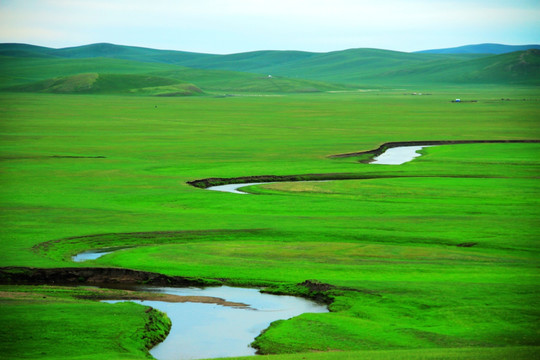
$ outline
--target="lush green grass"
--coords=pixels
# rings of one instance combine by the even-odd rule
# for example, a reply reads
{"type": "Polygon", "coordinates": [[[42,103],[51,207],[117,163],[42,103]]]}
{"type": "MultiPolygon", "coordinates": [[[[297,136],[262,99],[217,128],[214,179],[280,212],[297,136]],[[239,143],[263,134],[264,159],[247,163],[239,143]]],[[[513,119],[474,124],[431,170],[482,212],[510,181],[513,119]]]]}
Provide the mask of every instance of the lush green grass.
{"type": "Polygon", "coordinates": [[[91,295],[90,291],[82,289],[74,289],[46,286],[33,287],[25,286],[0,286],[0,297],[2,326],[0,330],[0,350],[3,358],[11,359],[148,359],[147,349],[160,338],[164,337],[170,327],[170,320],[158,311],[132,303],[107,304],[88,300],[82,300],[76,297],[91,295]]]}
{"type": "Polygon", "coordinates": [[[0,94],[2,176],[0,265],[52,266],[122,266],[185,276],[228,278],[231,284],[257,284],[289,289],[295,283],[314,278],[340,287],[329,292],[335,299],[329,314],[306,315],[276,324],[257,341],[264,352],[302,352],[305,358],[380,357],[456,358],[479,357],[527,357],[538,343],[538,183],[540,146],[536,144],[494,144],[452,145],[424,149],[425,156],[403,166],[382,166],[358,163],[356,158],[328,159],[328,155],[372,149],[386,141],[500,139],[538,139],[539,94],[536,89],[486,88],[429,89],[431,96],[405,95],[425,88],[363,93],[333,93],[273,97],[183,98],[142,98],[115,96],[33,94],[0,94]],[[392,178],[316,183],[282,183],[249,188],[258,195],[239,195],[207,191],[186,185],[186,181],[209,177],[226,177],[277,174],[348,173],[392,178]],[[69,255],[88,248],[123,244],[139,245],[85,264],[72,264],[69,255]],[[311,351],[346,350],[351,353],[307,354],[311,351]],[[475,103],[450,103],[455,98],[479,100],[475,103]],[[423,349],[413,353],[399,352],[408,349],[423,349]],[[476,243],[471,247],[456,246],[465,243],[476,243]],[[378,352],[354,352],[371,349],[378,352]]]}
{"type": "MultiPolygon", "coordinates": [[[[506,348],[458,348],[415,350],[372,351],[331,352],[305,353],[282,355],[275,355],[265,356],[264,359],[273,360],[302,360],[306,359],[317,360],[337,359],[346,360],[354,360],[358,359],[373,360],[430,360],[435,359],[439,360],[470,359],[484,359],[488,360],[497,359],[522,359],[527,360],[536,358],[539,350],[538,347],[508,347],[506,348]]],[[[238,357],[234,358],[225,358],[229,360],[237,360],[254,359],[251,357],[238,357]]]]}

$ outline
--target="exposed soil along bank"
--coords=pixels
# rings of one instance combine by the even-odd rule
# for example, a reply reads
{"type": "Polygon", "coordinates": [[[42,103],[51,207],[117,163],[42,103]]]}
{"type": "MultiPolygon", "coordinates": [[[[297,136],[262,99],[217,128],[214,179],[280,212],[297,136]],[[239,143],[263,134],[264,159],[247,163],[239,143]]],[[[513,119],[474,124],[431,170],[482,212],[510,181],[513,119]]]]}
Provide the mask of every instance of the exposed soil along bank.
{"type": "MultiPolygon", "coordinates": [[[[314,174],[280,175],[265,175],[247,176],[228,178],[208,178],[189,181],[186,183],[195,187],[205,189],[209,187],[230,184],[264,183],[275,182],[315,181],[326,180],[351,180],[404,177],[393,175],[377,175],[346,173],[316,173],[314,174]]],[[[329,156],[331,158],[342,158],[359,156],[368,154],[372,157],[359,161],[363,163],[370,163],[375,157],[380,155],[390,148],[405,146],[420,146],[441,145],[464,144],[487,143],[540,143],[540,140],[436,140],[434,141],[428,140],[426,141],[418,141],[388,142],[383,144],[376,149],[358,152],[333,155],[329,156]]]]}
{"type": "MultiPolygon", "coordinates": [[[[211,279],[189,278],[178,276],[168,276],[164,274],[120,268],[99,268],[95,267],[81,268],[43,268],[21,267],[1,267],[0,272],[0,284],[21,285],[58,285],[77,286],[84,285],[108,287],[115,287],[125,285],[130,288],[135,285],[175,287],[202,287],[221,286],[227,284],[227,279],[211,279]]],[[[333,289],[350,290],[343,287],[337,287],[314,280],[307,280],[302,283],[284,286],[280,284],[275,284],[260,291],[267,293],[296,296],[312,299],[319,302],[329,304],[333,302],[332,298],[327,296],[326,292],[333,289]]],[[[134,292],[130,296],[128,291],[122,299],[145,299],[144,293],[134,292]]],[[[96,299],[112,298],[110,294],[103,294],[96,290],[96,299]]],[[[173,298],[161,301],[177,302],[187,302],[187,299],[173,298]]],[[[201,299],[201,303],[220,303],[214,299],[201,299]]],[[[263,287],[258,284],[249,284],[249,287],[263,287]]],[[[240,306],[244,304],[234,304],[233,306],[240,306]]]]}
{"type": "MultiPolygon", "coordinates": [[[[0,284],[21,285],[33,285],[102,286],[101,290],[96,288],[91,297],[95,299],[148,299],[172,302],[192,302],[188,299],[177,297],[166,300],[161,299],[164,294],[159,294],[160,299],[157,299],[155,294],[150,297],[143,292],[129,292],[133,287],[142,285],[149,286],[172,287],[178,288],[223,286],[228,283],[227,279],[211,279],[189,278],[178,276],[169,276],[158,273],[118,268],[42,268],[20,267],[1,267],[0,272],[0,284]],[[106,287],[113,288],[122,288],[126,293],[120,298],[107,292],[106,287]]],[[[315,280],[307,280],[301,283],[284,285],[277,283],[273,285],[249,284],[242,284],[252,288],[261,287],[264,293],[296,296],[311,299],[324,304],[329,304],[333,303],[333,298],[327,295],[328,291],[335,289],[340,290],[351,290],[344,287],[338,287],[315,280]]],[[[196,300],[200,303],[211,303],[228,306],[241,306],[245,304],[226,304],[214,298],[196,300]]]]}
{"type": "Polygon", "coordinates": [[[413,141],[391,142],[384,143],[377,148],[372,150],[341,154],[331,155],[328,157],[333,158],[353,157],[367,154],[372,155],[372,158],[360,161],[369,163],[373,157],[380,155],[390,148],[405,146],[418,146],[441,145],[471,144],[480,143],[539,143],[540,140],[437,140],[428,140],[424,141],[413,141]]]}
{"type": "Polygon", "coordinates": [[[229,178],[210,178],[195,180],[187,182],[190,185],[200,188],[207,188],[213,186],[228,184],[264,183],[273,182],[285,182],[310,181],[333,180],[343,180],[364,179],[387,178],[401,177],[392,175],[386,176],[365,174],[345,173],[328,173],[326,174],[313,174],[291,175],[268,175],[248,176],[229,178]]]}
{"type": "Polygon", "coordinates": [[[192,295],[188,296],[171,294],[153,291],[160,288],[150,288],[146,286],[141,290],[138,289],[142,286],[140,285],[134,285],[133,289],[112,289],[101,287],[84,287],[85,294],[79,295],[75,295],[76,298],[91,300],[123,300],[130,301],[134,300],[141,301],[159,301],[169,303],[192,303],[211,304],[239,308],[249,308],[249,305],[239,302],[231,302],[219,297],[192,295]]]}
{"type": "Polygon", "coordinates": [[[149,285],[183,287],[221,285],[219,281],[206,280],[193,278],[188,278],[177,276],[169,276],[157,273],[127,269],[115,268],[51,268],[47,269],[41,268],[19,267],[5,267],[0,269],[0,284],[23,284],[40,285],[44,284],[51,285],[55,284],[62,285],[92,285],[109,284],[138,285],[142,284],[149,285]]]}

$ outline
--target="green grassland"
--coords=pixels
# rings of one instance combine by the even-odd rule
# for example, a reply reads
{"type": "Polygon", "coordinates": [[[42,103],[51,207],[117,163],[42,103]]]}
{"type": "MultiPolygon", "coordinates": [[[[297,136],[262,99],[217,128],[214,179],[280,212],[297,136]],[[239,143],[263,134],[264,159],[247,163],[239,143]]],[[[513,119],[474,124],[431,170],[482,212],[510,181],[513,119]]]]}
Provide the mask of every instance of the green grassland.
{"type": "MultiPolygon", "coordinates": [[[[425,148],[423,157],[398,167],[358,163],[358,158],[329,158],[328,155],[373,149],[385,141],[469,139],[538,139],[538,92],[533,88],[430,88],[431,96],[409,96],[413,90],[271,96],[160,98],[122,96],[3,93],[2,97],[2,265],[53,267],[62,266],[118,266],[185,276],[227,279],[228,284],[266,286],[272,291],[298,292],[294,284],[311,278],[337,286],[327,294],[334,299],[329,314],[306,315],[276,323],[256,341],[264,353],[300,353],[307,358],[412,358],[529,357],[538,344],[538,183],[540,146],[536,144],[467,144],[425,148]],[[186,181],[208,177],[302,174],[311,173],[349,173],[381,179],[275,184],[248,188],[255,196],[213,192],[189,186],[186,181]],[[85,263],[71,263],[70,256],[82,250],[115,245],[140,245],[85,263]],[[450,103],[456,97],[475,99],[477,103],[450,103]],[[457,246],[464,243],[475,243],[470,247],[457,246]]],[[[64,307],[59,299],[57,307],[65,310],[65,323],[78,322],[83,303],[64,307]]],[[[59,359],[62,351],[48,348],[41,339],[22,355],[35,357],[34,346],[59,359]]],[[[92,340],[93,349],[81,349],[81,356],[99,358],[100,340],[92,340]]],[[[45,320],[44,308],[23,306],[19,310],[45,320]]],[[[22,319],[16,327],[23,332],[33,325],[22,319]]],[[[112,317],[104,313],[98,319],[105,322],[112,317]]],[[[107,333],[96,330],[98,338],[107,338],[107,333]]],[[[3,307],[3,319],[7,319],[9,307],[3,307]]],[[[28,340],[17,339],[22,348],[28,340]]]]}
{"type": "MultiPolygon", "coordinates": [[[[224,281],[229,285],[260,286],[271,292],[303,294],[297,283],[310,279],[329,284],[330,314],[308,314],[275,323],[255,341],[261,351],[277,359],[402,359],[535,358],[539,343],[538,269],[540,144],[536,143],[447,145],[423,149],[424,156],[401,166],[362,164],[366,156],[335,158],[331,155],[375,149],[384,142],[423,140],[539,140],[539,88],[508,83],[537,84],[537,54],[533,51],[492,56],[412,54],[404,64],[403,53],[352,50],[341,53],[261,52],[232,55],[215,70],[181,67],[190,61],[212,68],[220,56],[156,51],[138,48],[94,46],[52,52],[46,48],[4,46],[0,63],[3,90],[0,94],[1,225],[0,266],[71,267],[112,266],[224,281]],[[247,188],[251,195],[220,193],[189,186],[186,182],[204,178],[328,173],[348,180],[302,183],[277,183],[247,188]],[[87,249],[124,245],[134,246],[86,263],[73,263],[70,256],[87,249]],[[475,85],[439,84],[432,79],[458,74],[475,85]],[[277,61],[291,61],[282,74],[266,66],[277,61]],[[391,71],[386,84],[376,78],[391,71]],[[297,79],[294,71],[305,70],[297,79]]],[[[145,344],[139,336],[149,321],[145,308],[130,303],[110,306],[77,297],[81,289],[3,286],[0,317],[5,325],[0,332],[2,353],[9,358],[145,358],[145,344]],[[124,336],[112,335],[110,324],[122,323],[124,336]],[[50,332],[37,331],[49,325],[50,332]]]]}
{"type": "Polygon", "coordinates": [[[73,289],[54,286],[0,286],[0,302],[2,310],[2,329],[0,333],[0,350],[3,358],[18,359],[144,359],[151,358],[146,350],[165,337],[171,326],[170,320],[162,313],[149,307],[128,303],[106,304],[91,300],[83,300],[84,297],[91,297],[95,295],[93,289],[73,289]]]}

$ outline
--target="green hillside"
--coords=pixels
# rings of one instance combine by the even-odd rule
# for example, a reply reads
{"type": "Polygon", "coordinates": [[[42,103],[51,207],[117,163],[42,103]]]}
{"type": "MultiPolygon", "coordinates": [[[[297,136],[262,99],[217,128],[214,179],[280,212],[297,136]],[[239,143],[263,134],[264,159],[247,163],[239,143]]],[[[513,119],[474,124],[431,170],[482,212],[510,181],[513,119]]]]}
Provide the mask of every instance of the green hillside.
{"type": "Polygon", "coordinates": [[[131,93],[146,94],[181,93],[187,91],[185,86],[163,89],[153,88],[183,84],[192,84],[203,91],[226,93],[236,92],[273,93],[312,92],[347,90],[368,87],[381,87],[456,84],[499,84],[540,85],[540,50],[534,49],[497,55],[407,53],[376,49],[353,49],[324,53],[317,53],[297,51],[259,51],[227,55],[202,54],[106,44],[96,44],[60,49],[55,49],[23,44],[0,44],[0,81],[4,90],[76,93],[131,93]],[[83,74],[100,74],[95,83],[88,84],[91,78],[83,74]]]}
{"type": "Polygon", "coordinates": [[[69,93],[94,93],[98,94],[117,93],[135,93],[140,95],[195,94],[201,91],[282,93],[299,92],[315,92],[347,89],[347,86],[331,84],[317,81],[279,77],[270,77],[266,75],[231,71],[194,69],[170,64],[150,63],[127,60],[103,58],[63,59],[56,58],[0,57],[0,78],[3,91],[69,93]]]}
{"type": "Polygon", "coordinates": [[[348,50],[314,55],[292,56],[288,51],[281,54],[274,52],[257,53],[257,56],[244,54],[230,55],[218,58],[182,63],[189,67],[212,68],[241,71],[248,71],[338,83],[357,84],[400,85],[426,83],[462,83],[524,84],[535,85],[540,84],[540,73],[538,65],[540,57],[540,50],[531,50],[491,56],[471,55],[450,55],[407,53],[375,49],[352,49],[348,50]],[[290,61],[270,61],[278,56],[282,59],[290,58],[290,61]],[[259,68],[251,62],[258,60],[259,68]]]}
{"type": "Polygon", "coordinates": [[[21,84],[25,84],[53,78],[88,73],[138,74],[147,74],[158,71],[171,70],[176,69],[176,66],[163,64],[151,63],[146,63],[126,60],[99,58],[77,59],[17,57],[0,56],[0,82],[2,87],[8,87],[21,84]]]}
{"type": "Polygon", "coordinates": [[[144,75],[83,73],[85,74],[81,74],[44,80],[25,85],[21,85],[8,88],[8,90],[22,92],[70,93],[103,94],[134,93],[139,94],[165,96],[184,96],[202,94],[202,90],[192,84],[179,83],[179,82],[168,78],[144,75]]]}
{"type": "Polygon", "coordinates": [[[468,45],[450,48],[436,49],[418,51],[418,53],[446,54],[501,54],[513,52],[518,51],[523,51],[531,49],[540,49],[540,45],[533,44],[525,45],[508,45],[492,43],[483,43],[485,44],[468,45]]]}
{"type": "Polygon", "coordinates": [[[18,56],[18,54],[25,54],[25,56],[34,57],[78,58],[93,58],[100,57],[148,62],[169,63],[174,64],[192,60],[209,58],[217,56],[217,55],[195,53],[178,51],[153,49],[140,47],[117,45],[106,43],[101,43],[58,49],[44,47],[25,44],[9,43],[4,44],[0,44],[0,55],[7,56],[18,56]]]}
{"type": "Polygon", "coordinates": [[[449,63],[430,63],[406,69],[400,69],[383,74],[383,78],[389,78],[395,81],[419,83],[420,82],[443,83],[473,83],[477,84],[484,83],[519,84],[540,85],[540,50],[532,49],[526,51],[514,52],[505,54],[486,57],[465,61],[461,61],[458,66],[449,66],[449,63]]]}

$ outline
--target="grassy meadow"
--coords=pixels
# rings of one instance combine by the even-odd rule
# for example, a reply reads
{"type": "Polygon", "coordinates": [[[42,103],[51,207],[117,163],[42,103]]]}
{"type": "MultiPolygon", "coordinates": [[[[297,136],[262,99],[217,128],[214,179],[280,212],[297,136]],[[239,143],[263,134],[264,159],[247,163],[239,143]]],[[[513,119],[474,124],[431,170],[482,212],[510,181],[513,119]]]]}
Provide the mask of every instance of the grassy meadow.
{"type": "MultiPolygon", "coordinates": [[[[426,89],[430,96],[411,96],[410,91],[396,90],[298,95],[168,98],[90,95],[2,94],[2,240],[1,262],[3,266],[116,266],[186,276],[227,279],[228,284],[264,286],[294,292],[294,284],[310,278],[339,287],[328,293],[334,300],[329,314],[307,314],[271,326],[256,342],[264,353],[334,351],[326,354],[302,355],[307,358],[388,358],[390,350],[404,351],[404,358],[467,358],[471,355],[527,358],[538,344],[538,267],[539,144],[486,144],[448,145],[423,149],[424,156],[401,166],[361,164],[357,158],[331,159],[328,155],[372,149],[386,141],[468,139],[537,139],[538,93],[533,89],[497,88],[426,89]],[[209,177],[311,173],[352,173],[386,178],[308,183],[279,183],[247,188],[256,195],[240,195],[207,191],[187,185],[187,181],[209,177]],[[70,256],[85,249],[116,245],[141,245],[83,263],[71,263],[70,256]],[[475,103],[450,103],[456,97],[479,100],[475,103]]],[[[70,324],[84,319],[77,306],[107,308],[107,304],[78,304],[71,308],[60,303],[70,324]]],[[[35,355],[33,345],[45,346],[39,339],[21,339],[21,358],[35,355]]],[[[34,325],[25,317],[6,312],[3,319],[19,318],[16,328],[22,331],[34,325]]],[[[41,307],[18,304],[14,307],[41,319],[41,307]]],[[[81,356],[102,357],[93,347],[81,349],[81,356]]],[[[19,350],[6,346],[3,351],[15,355],[19,350]]],[[[52,358],[67,356],[59,351],[52,358]]]]}
{"type": "MultiPolygon", "coordinates": [[[[42,58],[2,58],[0,76],[6,86],[0,94],[1,223],[0,266],[44,267],[119,267],[222,281],[229,285],[265,287],[268,292],[302,294],[298,283],[310,280],[329,284],[330,314],[308,314],[275,323],[255,341],[258,348],[271,359],[530,359],[538,356],[539,330],[538,270],[540,143],[447,145],[425,148],[420,158],[399,166],[360,163],[366,156],[330,158],[334,155],[374,149],[385,142],[424,140],[539,140],[540,91],[534,86],[499,84],[460,85],[413,81],[414,75],[395,69],[400,86],[369,86],[335,85],[346,75],[328,72],[303,78],[262,77],[264,66],[259,74],[235,72],[250,69],[252,53],[234,68],[207,70],[179,67],[168,52],[169,63],[135,61],[132,55],[119,59],[53,58],[45,51],[42,58]],[[276,183],[246,188],[250,195],[215,192],[190,186],[186,182],[206,178],[295,174],[346,174],[354,180],[276,183]],[[70,256],[88,249],[127,245],[134,246],[89,262],[74,263],[70,256]]],[[[104,304],[79,296],[86,289],[4,285],[0,287],[1,310],[0,353],[10,359],[132,359],[145,358],[149,336],[163,332],[167,321],[135,304],[104,304]],[[122,324],[121,332],[112,331],[111,324],[122,324]]],[[[314,63],[337,55],[273,54],[314,63]]],[[[485,57],[455,56],[442,59],[446,62],[488,63],[485,57]]],[[[433,64],[417,54],[410,57],[419,71],[433,64]]],[[[210,55],[205,66],[214,68],[210,55]]]]}
{"type": "MultiPolygon", "coordinates": [[[[171,325],[170,320],[162,313],[147,306],[142,306],[132,303],[104,304],[97,301],[96,288],[68,288],[56,286],[5,286],[0,286],[0,302],[2,310],[2,330],[0,334],[2,357],[12,359],[74,359],[148,359],[145,355],[147,348],[164,339],[171,325]]],[[[110,291],[111,299],[119,291],[110,291]]]]}

